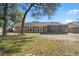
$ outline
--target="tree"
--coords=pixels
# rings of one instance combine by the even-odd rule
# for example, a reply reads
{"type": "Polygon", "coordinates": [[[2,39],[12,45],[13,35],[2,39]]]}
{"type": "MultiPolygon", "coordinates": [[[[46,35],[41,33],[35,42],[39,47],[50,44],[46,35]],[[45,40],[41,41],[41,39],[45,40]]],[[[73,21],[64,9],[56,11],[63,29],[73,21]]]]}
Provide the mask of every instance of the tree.
{"type": "Polygon", "coordinates": [[[4,5],[4,10],[3,8],[4,16],[3,14],[4,19],[3,17],[4,20],[3,29],[3,35],[4,37],[7,36],[7,16],[8,4],[6,2],[4,5]]]}
{"type": "Polygon", "coordinates": [[[12,8],[12,10],[10,9],[10,11],[8,12],[8,27],[12,31],[13,28],[16,23],[21,22],[23,17],[23,13],[18,9],[17,4],[15,4],[16,7],[14,7],[14,9],[15,11],[12,12],[13,8],[12,8]],[[11,12],[10,12],[11,11],[11,12]]]}
{"type": "Polygon", "coordinates": [[[59,4],[53,3],[52,4],[46,4],[46,3],[44,3],[42,4],[42,3],[31,3],[31,4],[28,4],[26,3],[26,4],[7,4],[6,2],[5,4],[0,4],[0,7],[1,9],[0,10],[2,10],[3,13],[2,13],[0,18],[3,19],[4,22],[4,25],[3,25],[3,36],[6,36],[7,34],[6,32],[7,32],[7,27],[10,27],[13,28],[13,27],[18,21],[22,21],[22,26],[21,26],[21,34],[23,34],[23,31],[24,31],[24,22],[25,22],[25,19],[29,11],[33,11],[31,12],[32,17],[34,17],[34,18],[41,18],[42,16],[48,16],[48,18],[50,18],[50,16],[55,14],[55,12],[57,10],[57,7],[59,6],[59,4]],[[18,5],[22,5],[20,7],[22,6],[23,9],[26,9],[24,13],[24,16],[23,13],[19,10],[20,8],[18,8],[18,5]],[[25,5],[23,6],[23,5],[25,5]],[[2,8],[2,7],[4,7],[2,8]],[[3,10],[2,9],[3,9],[3,10]],[[22,15],[23,15],[23,16],[22,15]],[[41,16],[41,17],[40,16],[41,16]]]}
{"type": "Polygon", "coordinates": [[[0,4],[0,27],[3,27],[3,4],[0,4]]]}
{"type": "Polygon", "coordinates": [[[0,6],[0,25],[3,26],[3,36],[6,36],[7,34],[7,30],[12,29],[14,25],[18,22],[21,22],[23,13],[21,12],[17,6],[17,4],[8,4],[8,7],[7,4],[1,3],[0,6]]]}
{"type": "MultiPolygon", "coordinates": [[[[47,15],[49,19],[51,16],[52,15],[54,15],[56,10],[57,10],[57,7],[61,4],[55,3],[48,3],[50,4],[45,3],[41,4],[43,3],[32,3],[28,6],[25,7],[28,7],[25,12],[23,18],[21,28],[21,34],[25,33],[24,32],[24,25],[25,19],[29,11],[32,10],[32,11],[31,15],[36,18],[39,18],[37,17],[42,18],[39,16],[46,16],[47,15]]],[[[27,3],[26,5],[28,5],[27,3]]]]}
{"type": "Polygon", "coordinates": [[[0,19],[0,27],[4,26],[3,25],[3,21],[4,20],[0,19]]]}
{"type": "Polygon", "coordinates": [[[27,13],[29,12],[33,5],[34,7],[34,4],[33,4],[32,3],[26,11],[25,11],[22,22],[21,29],[21,34],[23,34],[24,28],[24,24],[27,13]]]}
{"type": "MultiPolygon", "coordinates": [[[[1,3],[0,6],[0,22],[1,28],[3,25],[3,36],[6,36],[7,35],[7,31],[11,24],[11,22],[8,22],[11,20],[12,22],[14,18],[11,17],[13,16],[8,15],[13,13],[11,12],[14,11],[12,12],[16,11],[14,10],[16,7],[16,5],[14,4],[9,4],[1,3]],[[13,19],[9,19],[10,16],[11,18],[13,19]],[[7,7],[7,5],[8,5],[8,6],[7,7]]],[[[15,14],[15,16],[16,16],[16,15],[15,14]]]]}

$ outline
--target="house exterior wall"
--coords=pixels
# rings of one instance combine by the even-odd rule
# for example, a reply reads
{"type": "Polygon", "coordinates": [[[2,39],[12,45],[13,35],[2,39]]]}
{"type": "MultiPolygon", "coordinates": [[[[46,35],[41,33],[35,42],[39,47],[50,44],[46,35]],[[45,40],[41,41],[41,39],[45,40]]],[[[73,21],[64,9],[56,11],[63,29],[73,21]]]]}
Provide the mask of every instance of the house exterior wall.
{"type": "Polygon", "coordinates": [[[66,25],[50,25],[52,26],[48,26],[48,32],[52,32],[55,33],[53,32],[57,33],[55,32],[59,33],[63,33],[68,32],[68,26],[66,25]]]}
{"type": "MultiPolygon", "coordinates": [[[[68,26],[66,25],[50,25],[46,26],[25,26],[24,28],[24,32],[39,33],[43,32],[44,33],[49,32],[53,33],[56,32],[54,33],[59,32],[64,32],[62,33],[67,32],[68,32],[68,26]]],[[[21,31],[21,27],[15,26],[14,28],[14,32],[20,32],[21,31]]]]}
{"type": "Polygon", "coordinates": [[[43,28],[43,32],[45,32],[46,34],[47,30],[47,26],[44,26],[43,28]]]}
{"type": "Polygon", "coordinates": [[[71,33],[79,33],[79,25],[77,24],[76,24],[70,23],[72,24],[68,24],[70,34],[71,33]]]}
{"type": "Polygon", "coordinates": [[[69,32],[72,33],[79,33],[79,27],[71,27],[70,29],[69,27],[69,32]]]}
{"type": "Polygon", "coordinates": [[[26,26],[25,28],[25,32],[36,32],[34,33],[43,32],[47,32],[47,27],[45,26],[26,26]]]}
{"type": "Polygon", "coordinates": [[[16,32],[20,32],[21,31],[21,27],[15,26],[14,28],[13,26],[13,31],[16,32]]]}

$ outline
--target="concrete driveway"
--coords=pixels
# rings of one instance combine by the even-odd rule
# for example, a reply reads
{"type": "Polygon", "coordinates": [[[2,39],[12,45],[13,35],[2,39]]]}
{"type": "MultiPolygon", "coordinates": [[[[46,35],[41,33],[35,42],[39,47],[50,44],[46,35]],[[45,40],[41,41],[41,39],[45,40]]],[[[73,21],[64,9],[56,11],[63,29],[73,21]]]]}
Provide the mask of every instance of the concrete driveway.
{"type": "Polygon", "coordinates": [[[53,39],[58,40],[66,40],[75,41],[79,41],[79,34],[70,33],[66,34],[51,34],[45,35],[47,34],[40,35],[47,38],[51,40],[55,40],[53,39]]]}

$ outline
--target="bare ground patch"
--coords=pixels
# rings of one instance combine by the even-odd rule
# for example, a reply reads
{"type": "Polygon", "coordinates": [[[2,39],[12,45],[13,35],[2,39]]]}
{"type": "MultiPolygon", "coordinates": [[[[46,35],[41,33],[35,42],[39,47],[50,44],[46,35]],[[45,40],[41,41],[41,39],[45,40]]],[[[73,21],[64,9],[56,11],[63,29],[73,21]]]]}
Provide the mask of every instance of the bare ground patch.
{"type": "Polygon", "coordinates": [[[57,40],[66,40],[75,41],[79,41],[79,34],[69,33],[67,34],[55,34],[49,35],[51,34],[47,35],[40,35],[42,36],[52,40],[55,38],[57,40]]]}

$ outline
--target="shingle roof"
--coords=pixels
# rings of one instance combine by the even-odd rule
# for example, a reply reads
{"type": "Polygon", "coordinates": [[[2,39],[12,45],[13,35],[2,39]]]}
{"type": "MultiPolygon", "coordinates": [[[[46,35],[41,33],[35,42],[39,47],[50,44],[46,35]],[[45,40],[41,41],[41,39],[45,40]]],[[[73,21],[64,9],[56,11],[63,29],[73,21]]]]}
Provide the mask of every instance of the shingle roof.
{"type": "Polygon", "coordinates": [[[25,26],[41,26],[52,25],[58,25],[62,23],[56,22],[28,22],[30,23],[26,23],[25,26]]]}
{"type": "Polygon", "coordinates": [[[77,22],[73,22],[69,23],[69,26],[72,27],[79,27],[79,21],[75,21],[77,22]]]}
{"type": "MultiPolygon", "coordinates": [[[[52,25],[60,25],[62,23],[56,22],[29,22],[24,24],[26,25],[24,26],[41,26],[52,25]]],[[[21,26],[21,23],[18,23],[14,26],[21,26]]]]}

